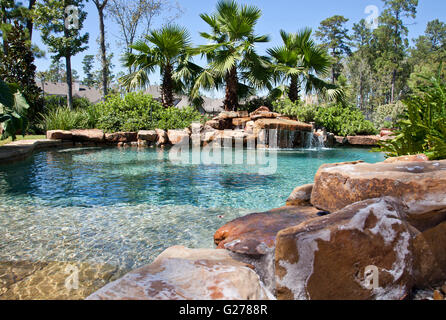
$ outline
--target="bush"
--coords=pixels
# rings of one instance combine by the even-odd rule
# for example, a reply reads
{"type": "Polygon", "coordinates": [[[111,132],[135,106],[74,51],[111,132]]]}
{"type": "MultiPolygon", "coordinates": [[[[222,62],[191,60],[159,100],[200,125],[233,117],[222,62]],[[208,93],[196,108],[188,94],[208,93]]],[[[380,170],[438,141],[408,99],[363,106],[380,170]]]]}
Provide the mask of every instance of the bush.
{"type": "MultiPolygon", "coordinates": [[[[66,97],[56,96],[45,96],[45,109],[44,113],[45,113],[51,110],[54,110],[61,107],[66,107],[67,105],[67,99],[66,97]]],[[[83,98],[73,97],[73,109],[81,109],[85,110],[91,106],[91,104],[87,98],[83,98]]]]}
{"type": "Polygon", "coordinates": [[[192,107],[187,107],[183,109],[179,109],[174,107],[164,108],[161,103],[155,100],[152,96],[141,93],[129,93],[123,98],[118,95],[107,96],[107,100],[89,108],[87,112],[90,116],[90,125],[95,121],[96,127],[107,132],[148,130],[158,128],[167,130],[170,129],[182,129],[190,126],[192,122],[202,120],[201,114],[192,107]]]}
{"type": "Polygon", "coordinates": [[[319,107],[315,119],[316,124],[323,127],[328,131],[341,136],[368,135],[378,133],[372,122],[366,120],[361,111],[353,107],[346,107],[335,105],[336,106],[323,107],[319,107]]]}
{"type": "Polygon", "coordinates": [[[391,157],[396,156],[410,155],[422,153],[426,154],[431,160],[446,159],[446,84],[441,78],[441,66],[436,77],[431,77],[419,76],[428,83],[428,86],[419,86],[420,95],[413,95],[403,103],[407,105],[406,119],[400,120],[398,123],[399,130],[395,133],[395,139],[381,143],[381,151],[385,152],[387,156],[391,157]]]}
{"type": "Polygon", "coordinates": [[[273,103],[274,103],[272,99],[268,97],[257,97],[247,101],[243,104],[240,105],[239,110],[242,111],[247,111],[250,113],[262,106],[265,106],[271,109],[273,108],[273,103]]]}
{"type": "Polygon", "coordinates": [[[306,105],[298,103],[294,103],[287,99],[274,102],[274,111],[299,120],[305,122],[315,122],[317,127],[324,128],[328,131],[337,135],[343,136],[356,135],[364,135],[375,134],[376,130],[372,122],[366,120],[364,116],[360,110],[353,107],[347,107],[340,105],[318,106],[310,105],[306,105]]]}
{"type": "Polygon", "coordinates": [[[307,105],[300,103],[294,103],[288,99],[283,100],[279,100],[273,103],[273,110],[276,112],[298,120],[304,122],[315,122],[316,114],[319,107],[311,105],[307,105]]]}
{"type": "Polygon", "coordinates": [[[373,121],[376,127],[380,129],[385,128],[392,128],[396,127],[399,120],[404,115],[407,110],[406,106],[403,102],[399,101],[394,104],[382,105],[376,108],[373,114],[373,121]]]}
{"type": "Polygon", "coordinates": [[[89,128],[93,127],[88,125],[88,113],[84,110],[71,110],[66,106],[64,107],[57,107],[41,115],[42,119],[41,123],[41,127],[46,131],[51,130],[67,130],[89,128]]]}

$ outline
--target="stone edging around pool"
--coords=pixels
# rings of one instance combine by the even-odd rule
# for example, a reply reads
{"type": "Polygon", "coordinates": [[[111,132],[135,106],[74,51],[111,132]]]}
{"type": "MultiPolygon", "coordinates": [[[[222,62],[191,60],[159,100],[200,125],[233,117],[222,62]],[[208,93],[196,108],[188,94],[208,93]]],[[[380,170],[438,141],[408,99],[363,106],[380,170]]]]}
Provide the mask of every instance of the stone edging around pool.
{"type": "Polygon", "coordinates": [[[214,300],[256,300],[269,299],[290,300],[388,300],[445,298],[440,292],[446,283],[446,161],[429,161],[424,154],[390,159],[378,164],[355,162],[323,165],[316,174],[314,184],[297,188],[290,197],[289,206],[239,218],[220,228],[213,237],[218,249],[189,249],[177,246],[167,249],[151,264],[131,272],[89,296],[87,300],[164,300],[169,299],[214,300]],[[428,296],[412,296],[414,288],[425,290],[439,289],[428,296]]]}

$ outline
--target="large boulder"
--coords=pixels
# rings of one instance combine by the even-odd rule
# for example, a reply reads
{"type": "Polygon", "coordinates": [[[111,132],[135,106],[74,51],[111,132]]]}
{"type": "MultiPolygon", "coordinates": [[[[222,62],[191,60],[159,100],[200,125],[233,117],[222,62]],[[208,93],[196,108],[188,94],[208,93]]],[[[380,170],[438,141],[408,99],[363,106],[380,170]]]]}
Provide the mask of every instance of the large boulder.
{"type": "Polygon", "coordinates": [[[367,200],[347,207],[331,215],[306,221],[299,225],[280,231],[277,236],[275,257],[277,298],[284,300],[304,299],[331,300],[401,299],[406,297],[413,284],[413,257],[411,228],[404,220],[404,216],[399,205],[390,198],[367,200]],[[372,279],[370,275],[378,277],[372,279]]]}
{"type": "Polygon", "coordinates": [[[415,227],[422,231],[438,223],[435,212],[446,209],[446,161],[434,161],[430,162],[403,162],[370,164],[366,163],[347,163],[323,165],[316,174],[311,203],[319,209],[334,212],[354,203],[364,200],[389,196],[399,199],[407,208],[408,221],[415,227]]]}
{"type": "Polygon", "coordinates": [[[168,138],[171,144],[174,145],[181,144],[185,144],[189,143],[190,139],[190,131],[189,129],[186,129],[182,130],[168,130],[167,132],[168,138]]]}
{"type": "Polygon", "coordinates": [[[73,135],[71,131],[57,130],[49,130],[51,131],[47,131],[46,136],[47,139],[56,140],[72,140],[73,136],[73,135]]]}
{"type": "Polygon", "coordinates": [[[71,130],[72,134],[72,137],[74,141],[83,142],[103,142],[105,137],[104,133],[102,130],[96,129],[87,129],[85,130],[71,130]]]}
{"type": "Polygon", "coordinates": [[[115,133],[109,133],[105,134],[105,138],[106,142],[114,143],[125,142],[123,143],[133,142],[137,141],[137,136],[139,135],[135,132],[117,132],[115,133]]]}
{"type": "Polygon", "coordinates": [[[116,281],[107,285],[87,298],[87,300],[260,300],[273,299],[272,295],[265,289],[258,276],[247,264],[232,259],[228,251],[211,249],[189,249],[179,246],[166,249],[152,264],[133,271],[116,281]]]}
{"type": "Polygon", "coordinates": [[[297,121],[292,120],[278,119],[262,119],[255,121],[254,127],[254,131],[267,130],[271,130],[275,129],[278,130],[301,131],[308,132],[312,132],[313,128],[312,125],[297,121]]]}
{"type": "Polygon", "coordinates": [[[297,225],[307,220],[318,217],[318,210],[313,207],[309,206],[307,207],[285,207],[271,210],[267,212],[251,214],[234,220],[221,227],[214,235],[214,241],[218,248],[227,249],[233,252],[252,255],[261,255],[266,253],[267,248],[274,247],[277,233],[281,230],[289,227],[297,225]]]}
{"type": "Polygon", "coordinates": [[[417,154],[419,155],[413,155],[396,157],[392,157],[385,160],[384,163],[388,163],[407,162],[425,162],[429,161],[429,159],[426,155],[422,154],[417,154]]]}
{"type": "Polygon", "coordinates": [[[236,118],[232,119],[232,123],[233,127],[238,128],[245,128],[247,123],[252,120],[251,119],[250,117],[245,117],[243,118],[236,118]]]}
{"type": "Polygon", "coordinates": [[[150,143],[155,143],[157,140],[158,135],[156,131],[154,130],[142,130],[138,132],[137,139],[140,141],[146,141],[150,143]]]}
{"type": "Polygon", "coordinates": [[[348,142],[350,145],[359,146],[378,146],[378,142],[382,139],[381,138],[380,136],[348,136],[347,138],[348,142]]]}
{"type": "Polygon", "coordinates": [[[207,121],[205,124],[205,126],[210,127],[216,130],[219,130],[232,129],[232,119],[212,119],[214,120],[207,121]]]}

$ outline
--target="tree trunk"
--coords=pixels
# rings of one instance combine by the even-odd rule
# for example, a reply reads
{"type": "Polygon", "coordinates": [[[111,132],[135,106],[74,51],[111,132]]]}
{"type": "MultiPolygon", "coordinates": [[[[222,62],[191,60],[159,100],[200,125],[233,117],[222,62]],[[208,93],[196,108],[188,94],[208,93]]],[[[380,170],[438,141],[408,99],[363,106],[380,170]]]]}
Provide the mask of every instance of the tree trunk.
{"type": "Polygon", "coordinates": [[[172,72],[173,70],[171,65],[167,65],[164,70],[162,85],[162,102],[164,107],[169,107],[173,106],[174,102],[173,93],[172,76],[172,72]]]}
{"type": "MultiPolygon", "coordinates": [[[[32,18],[30,19],[28,19],[26,23],[26,28],[27,28],[29,33],[30,41],[32,40],[33,26],[33,22],[32,18]]],[[[36,2],[36,0],[30,0],[29,3],[28,9],[31,10],[33,10],[36,2]]]]}
{"type": "Polygon", "coordinates": [[[391,92],[391,103],[394,103],[395,91],[395,87],[397,74],[397,70],[395,69],[394,68],[392,77],[391,92]]]}
{"type": "MultiPolygon", "coordinates": [[[[100,34],[101,59],[102,63],[102,77],[103,95],[103,99],[108,93],[108,63],[106,54],[105,35],[104,18],[104,14],[103,12],[104,6],[100,7],[99,6],[98,9],[99,16],[100,34]]],[[[106,4],[107,0],[103,3],[106,4]]]]}
{"type": "Polygon", "coordinates": [[[238,98],[238,84],[237,69],[235,66],[227,73],[226,78],[226,91],[224,103],[224,107],[226,111],[237,111],[239,107],[238,98]]]}
{"type": "Polygon", "coordinates": [[[73,98],[72,79],[71,59],[71,56],[66,56],[66,66],[67,84],[68,88],[67,97],[67,104],[69,109],[73,109],[73,98]]]}
{"type": "Polygon", "coordinates": [[[289,89],[289,93],[288,95],[290,100],[294,103],[299,100],[299,93],[298,78],[297,76],[293,76],[292,75],[289,89]]]}
{"type": "MultiPolygon", "coordinates": [[[[3,32],[3,52],[6,56],[8,53],[8,44],[6,32],[3,32]]],[[[3,15],[2,20],[2,24],[7,24],[8,20],[7,22],[6,11],[6,9],[2,4],[1,9],[3,15]]]]}

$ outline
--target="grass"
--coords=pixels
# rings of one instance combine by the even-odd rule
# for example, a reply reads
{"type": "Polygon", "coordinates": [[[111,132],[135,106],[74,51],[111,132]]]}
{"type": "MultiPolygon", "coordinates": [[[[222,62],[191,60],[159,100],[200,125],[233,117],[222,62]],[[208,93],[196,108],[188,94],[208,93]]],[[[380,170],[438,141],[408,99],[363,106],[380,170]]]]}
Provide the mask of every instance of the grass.
{"type": "MultiPolygon", "coordinates": [[[[16,141],[21,140],[33,140],[46,139],[46,136],[44,135],[26,135],[25,137],[21,136],[17,136],[16,139],[16,141]]],[[[10,138],[4,140],[0,140],[0,146],[2,146],[11,142],[12,142],[12,139],[10,138]]]]}

